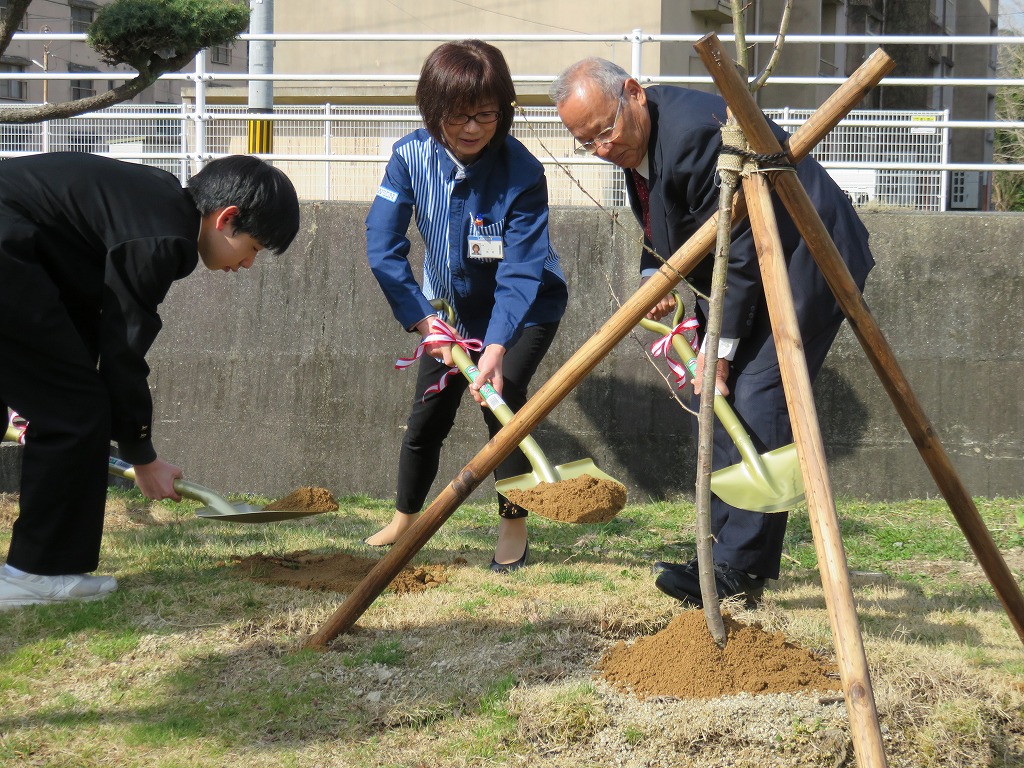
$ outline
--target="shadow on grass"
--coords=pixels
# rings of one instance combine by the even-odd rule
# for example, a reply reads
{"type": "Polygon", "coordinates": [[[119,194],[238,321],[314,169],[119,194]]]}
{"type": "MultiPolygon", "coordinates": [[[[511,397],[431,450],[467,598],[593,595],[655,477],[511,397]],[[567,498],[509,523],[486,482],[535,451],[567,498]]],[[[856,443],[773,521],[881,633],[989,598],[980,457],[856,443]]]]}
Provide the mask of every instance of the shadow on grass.
{"type": "MultiPolygon", "coordinates": [[[[355,751],[367,739],[409,727],[427,729],[464,719],[487,719],[498,703],[499,721],[504,712],[507,691],[516,685],[549,682],[580,673],[581,657],[597,662],[603,642],[594,634],[557,619],[524,624],[510,620],[472,619],[392,630],[357,628],[336,640],[328,652],[298,651],[300,638],[291,637],[286,644],[273,634],[273,625],[257,626],[270,617],[255,615],[252,621],[235,626],[221,641],[236,646],[225,652],[197,647],[181,649],[174,658],[165,651],[176,648],[171,641],[166,642],[159,668],[131,655],[107,671],[97,698],[75,697],[72,690],[28,713],[0,717],[0,731],[9,745],[21,738],[63,740],[56,730],[115,728],[116,739],[128,746],[186,748],[188,740],[201,741],[204,753],[217,749],[298,747],[316,741],[347,741],[355,751]],[[111,695],[122,673],[130,683],[119,696],[111,695]]],[[[88,626],[95,631],[122,624],[131,610],[123,604],[88,626]]],[[[53,617],[68,618],[70,613],[47,609],[53,617]]]]}
{"type": "MultiPolygon", "coordinates": [[[[990,589],[969,587],[939,594],[928,594],[919,586],[885,573],[872,573],[867,575],[853,574],[852,579],[855,601],[862,632],[887,640],[903,638],[909,643],[935,647],[962,645],[968,647],[980,645],[985,640],[977,629],[957,620],[956,615],[965,610],[1004,615],[1004,609],[990,589]],[[929,619],[929,614],[948,614],[951,620],[942,622],[929,619]]],[[[777,584],[780,590],[797,589],[802,593],[801,587],[812,586],[818,590],[814,596],[789,597],[779,596],[776,601],[782,611],[826,610],[825,596],[817,572],[797,575],[785,574],[777,584]]]]}

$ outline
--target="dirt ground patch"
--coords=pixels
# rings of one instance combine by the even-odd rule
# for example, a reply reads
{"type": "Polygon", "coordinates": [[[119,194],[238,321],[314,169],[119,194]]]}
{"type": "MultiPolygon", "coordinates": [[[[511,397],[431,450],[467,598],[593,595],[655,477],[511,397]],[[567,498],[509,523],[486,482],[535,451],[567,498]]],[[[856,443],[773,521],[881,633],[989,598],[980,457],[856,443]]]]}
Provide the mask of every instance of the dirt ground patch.
{"type": "Polygon", "coordinates": [[[808,651],[788,641],[781,632],[768,633],[756,625],[747,625],[724,614],[727,639],[725,648],[721,649],[713,641],[707,629],[703,612],[694,610],[679,614],[661,631],[631,643],[619,642],[607,651],[597,665],[604,678],[620,689],[632,693],[642,700],[652,696],[671,696],[681,698],[710,698],[741,693],[786,693],[806,691],[835,691],[840,689],[839,672],[835,665],[823,662],[808,651]]]}
{"type": "MultiPolygon", "coordinates": [[[[304,550],[282,555],[269,555],[258,553],[245,557],[233,557],[234,567],[243,576],[262,583],[275,584],[305,589],[349,593],[359,584],[379,560],[354,556],[344,553],[326,554],[315,554],[304,550]]],[[[389,588],[399,594],[417,592],[436,587],[448,581],[448,566],[437,564],[406,566],[395,578],[389,588]]],[[[457,559],[452,566],[464,565],[466,561],[457,559]]]]}

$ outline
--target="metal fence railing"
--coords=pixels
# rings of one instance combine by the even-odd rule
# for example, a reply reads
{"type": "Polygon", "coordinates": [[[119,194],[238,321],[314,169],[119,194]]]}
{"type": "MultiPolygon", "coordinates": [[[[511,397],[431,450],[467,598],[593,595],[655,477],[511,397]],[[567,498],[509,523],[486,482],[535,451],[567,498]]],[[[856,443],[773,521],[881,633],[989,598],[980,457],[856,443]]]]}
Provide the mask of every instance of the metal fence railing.
{"type": "MultiPolygon", "coordinates": [[[[165,79],[191,83],[189,103],[172,105],[122,104],[100,112],[34,125],[0,124],[0,158],[24,153],[72,149],[103,153],[160,166],[184,179],[210,157],[247,150],[247,128],[252,117],[244,108],[207,104],[210,87],[269,81],[279,84],[371,85],[377,83],[415,83],[415,71],[373,75],[285,73],[262,74],[213,72],[207,70],[208,51],[196,56],[194,71],[165,75],[165,79]]],[[[973,120],[951,120],[949,110],[929,112],[855,111],[813,153],[859,206],[873,204],[942,211],[962,186],[969,193],[965,174],[988,174],[997,169],[1024,173],[1024,168],[990,163],[950,163],[951,136],[968,131],[983,144],[1001,124],[984,114],[973,120]]],[[[314,106],[275,105],[273,114],[259,117],[273,121],[273,152],[264,156],[289,173],[305,199],[368,200],[375,190],[394,140],[421,124],[413,107],[326,104],[314,106]]],[[[551,107],[528,107],[520,112],[512,131],[546,164],[553,205],[622,204],[625,198],[620,172],[601,161],[573,156],[571,139],[551,107]]],[[[538,45],[628,45],[631,74],[643,83],[706,84],[711,78],[697,75],[648,74],[644,51],[659,51],[658,45],[693,43],[699,36],[646,34],[640,29],[621,34],[595,35],[481,35],[490,42],[538,45]]],[[[883,46],[888,45],[967,46],[1024,45],[1024,37],[788,35],[786,45],[883,46]]],[[[279,34],[242,36],[243,41],[270,40],[284,44],[312,42],[383,46],[461,38],[466,35],[279,34]]],[[[1024,80],[889,77],[880,86],[920,86],[945,89],[978,88],[990,94],[998,87],[1024,87],[1024,80]]],[[[838,86],[843,77],[772,77],[771,83],[814,86],[838,86]]],[[[792,132],[812,110],[769,110],[768,115],[792,132]]],[[[68,79],[76,73],[39,72],[0,73],[0,80],[68,79]]],[[[84,41],[85,35],[18,33],[16,41],[84,41]]],[[[514,76],[518,86],[546,87],[553,74],[514,76]]],[[[771,44],[773,35],[750,35],[749,44],[771,44]]],[[[121,81],[134,75],[124,70],[104,74],[121,81]]]]}
{"type": "MultiPolygon", "coordinates": [[[[0,157],[44,151],[82,151],[107,154],[163,168],[186,180],[196,165],[196,157],[246,152],[249,115],[230,107],[208,106],[203,147],[198,146],[194,119],[185,105],[121,105],[97,113],[36,124],[0,124],[0,157]]],[[[364,201],[372,198],[395,140],[422,125],[415,107],[360,107],[329,105],[322,107],[277,107],[274,114],[274,164],[289,174],[303,199],[364,201]]],[[[945,113],[853,112],[813,152],[858,205],[873,204],[939,211],[945,197],[944,172],[885,166],[940,164],[948,143],[948,128],[938,127],[946,118],[945,113]]],[[[522,108],[511,131],[546,165],[552,205],[622,205],[626,201],[622,174],[605,162],[575,156],[572,138],[565,130],[552,107],[522,108]]],[[[812,110],[768,110],[768,115],[791,131],[812,114],[812,110]]]]}

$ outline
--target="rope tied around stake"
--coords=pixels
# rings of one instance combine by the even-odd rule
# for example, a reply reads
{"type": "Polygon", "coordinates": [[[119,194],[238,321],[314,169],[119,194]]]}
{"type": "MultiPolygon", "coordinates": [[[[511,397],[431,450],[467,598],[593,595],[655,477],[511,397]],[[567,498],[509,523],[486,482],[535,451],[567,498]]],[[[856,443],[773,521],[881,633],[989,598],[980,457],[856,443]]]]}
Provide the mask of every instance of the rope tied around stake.
{"type": "Polygon", "coordinates": [[[730,186],[735,187],[739,185],[739,177],[771,170],[781,170],[796,171],[785,151],[771,154],[750,152],[743,130],[739,125],[727,124],[721,127],[722,143],[719,153],[717,168],[720,177],[725,181],[731,182],[730,186]]]}

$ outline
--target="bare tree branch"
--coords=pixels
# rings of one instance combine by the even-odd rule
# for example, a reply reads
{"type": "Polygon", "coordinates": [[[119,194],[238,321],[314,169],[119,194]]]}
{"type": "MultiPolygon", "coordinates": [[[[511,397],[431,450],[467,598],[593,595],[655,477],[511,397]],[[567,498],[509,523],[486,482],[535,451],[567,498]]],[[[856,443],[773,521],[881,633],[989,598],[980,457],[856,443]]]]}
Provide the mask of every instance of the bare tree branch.
{"type": "Polygon", "coordinates": [[[68,102],[45,104],[30,108],[12,108],[0,109],[0,123],[24,124],[69,117],[102,109],[132,98],[157,81],[162,74],[180,69],[191,61],[197,52],[192,51],[167,59],[159,59],[156,65],[146,72],[139,72],[136,77],[106,92],[68,102]]]}
{"type": "Polygon", "coordinates": [[[792,7],[792,0],[786,0],[779,26],[779,30],[773,48],[772,54],[766,66],[749,87],[752,93],[760,89],[765,83],[773,72],[777,65],[785,39],[790,20],[792,7]]]}

